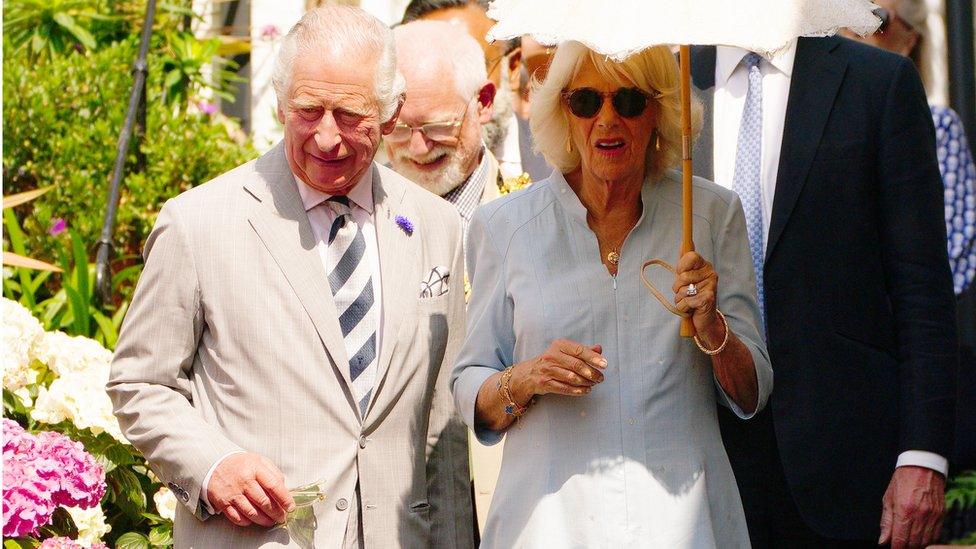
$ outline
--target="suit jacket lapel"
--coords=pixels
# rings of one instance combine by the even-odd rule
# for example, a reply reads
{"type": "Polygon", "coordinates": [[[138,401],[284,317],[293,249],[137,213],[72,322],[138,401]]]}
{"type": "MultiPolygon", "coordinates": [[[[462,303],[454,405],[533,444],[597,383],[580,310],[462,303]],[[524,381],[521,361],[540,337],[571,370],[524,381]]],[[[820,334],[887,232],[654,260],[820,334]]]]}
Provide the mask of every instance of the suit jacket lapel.
{"type": "Polygon", "coordinates": [[[316,247],[317,243],[286,157],[283,144],[279,144],[259,160],[256,169],[261,179],[246,183],[245,189],[262,203],[249,214],[249,222],[265,245],[304,307],[333,363],[333,367],[346,383],[346,395],[353,409],[358,410],[349,388],[351,384],[347,354],[333,298],[328,288],[327,277],[316,247]]]}
{"type": "Polygon", "coordinates": [[[808,175],[834,101],[846,71],[847,61],[843,56],[830,54],[840,43],[840,38],[833,37],[819,39],[801,38],[798,43],[791,82],[780,155],[780,160],[766,251],[767,262],[788,221],[808,175]]]}
{"type": "Polygon", "coordinates": [[[383,307],[383,333],[373,396],[367,410],[367,416],[383,395],[382,388],[401,334],[410,332],[407,325],[416,320],[411,313],[411,306],[418,299],[422,275],[420,271],[422,262],[419,233],[424,230],[410,204],[404,202],[405,182],[388,169],[374,164],[373,189],[375,206],[374,215],[380,263],[383,307]],[[396,222],[396,216],[402,216],[414,223],[414,236],[409,235],[396,222]]]}

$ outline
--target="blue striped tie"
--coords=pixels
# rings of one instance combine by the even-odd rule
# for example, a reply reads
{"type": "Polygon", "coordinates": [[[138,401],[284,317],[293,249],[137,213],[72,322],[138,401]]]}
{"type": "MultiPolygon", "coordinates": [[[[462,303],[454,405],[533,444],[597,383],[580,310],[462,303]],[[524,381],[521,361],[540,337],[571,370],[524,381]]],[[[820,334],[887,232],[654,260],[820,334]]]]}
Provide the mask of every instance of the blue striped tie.
{"type": "Polygon", "coordinates": [[[762,326],[760,326],[761,333],[765,333],[765,318],[763,272],[765,248],[763,233],[763,208],[761,184],[762,134],[762,76],[759,64],[761,57],[755,53],[750,53],[743,58],[748,70],[748,89],[738,135],[735,169],[732,188],[740,196],[746,220],[748,236],[756,278],[758,301],[762,326]]]}
{"type": "Polygon", "coordinates": [[[352,218],[352,210],[348,197],[336,196],[328,199],[327,203],[336,215],[329,233],[327,260],[330,270],[328,279],[339,316],[339,322],[349,358],[349,368],[353,394],[360,408],[361,416],[365,416],[375,381],[377,365],[376,330],[377,326],[376,311],[369,262],[364,260],[366,248],[364,236],[359,226],[352,218]]]}

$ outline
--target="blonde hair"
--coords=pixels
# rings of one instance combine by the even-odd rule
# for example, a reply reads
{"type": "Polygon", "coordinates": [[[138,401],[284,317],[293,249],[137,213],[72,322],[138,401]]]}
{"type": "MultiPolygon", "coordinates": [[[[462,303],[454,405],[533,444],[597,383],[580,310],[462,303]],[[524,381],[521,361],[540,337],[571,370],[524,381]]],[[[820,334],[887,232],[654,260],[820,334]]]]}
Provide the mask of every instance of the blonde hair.
{"type": "MultiPolygon", "coordinates": [[[[648,148],[645,167],[648,176],[657,179],[668,169],[677,166],[681,159],[681,121],[678,65],[674,55],[667,46],[651,47],[617,62],[591,50],[581,43],[572,41],[559,44],[544,82],[533,81],[533,89],[530,125],[536,148],[550,164],[565,173],[575,170],[581,163],[580,153],[574,148],[568,152],[565,145],[570,136],[569,121],[570,114],[562,99],[562,93],[587,61],[591,62],[599,74],[609,81],[625,86],[635,86],[655,96],[657,113],[655,130],[660,144],[658,151],[652,138],[648,148]]],[[[701,123],[702,111],[700,103],[692,98],[692,121],[695,134],[701,123]]]]}

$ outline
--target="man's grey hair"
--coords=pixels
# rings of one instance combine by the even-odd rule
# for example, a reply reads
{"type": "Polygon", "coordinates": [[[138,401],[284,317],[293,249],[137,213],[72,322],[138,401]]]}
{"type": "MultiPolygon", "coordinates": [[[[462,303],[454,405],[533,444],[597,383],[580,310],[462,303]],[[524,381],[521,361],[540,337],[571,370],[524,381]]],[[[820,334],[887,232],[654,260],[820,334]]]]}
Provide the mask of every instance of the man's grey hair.
{"type": "Polygon", "coordinates": [[[380,119],[385,122],[394,115],[405,88],[404,80],[396,69],[396,54],[393,34],[381,21],[360,8],[340,5],[326,5],[308,11],[290,30],[283,39],[276,59],[272,80],[279,106],[287,102],[294,61],[300,54],[321,52],[325,48],[334,54],[349,51],[368,54],[372,52],[377,59],[375,82],[376,98],[380,108],[380,119]]]}
{"type": "Polygon", "coordinates": [[[418,20],[395,28],[394,33],[397,49],[401,54],[399,64],[401,68],[416,63],[448,63],[458,95],[469,102],[488,80],[483,53],[478,43],[466,32],[457,26],[441,21],[418,20]]]}

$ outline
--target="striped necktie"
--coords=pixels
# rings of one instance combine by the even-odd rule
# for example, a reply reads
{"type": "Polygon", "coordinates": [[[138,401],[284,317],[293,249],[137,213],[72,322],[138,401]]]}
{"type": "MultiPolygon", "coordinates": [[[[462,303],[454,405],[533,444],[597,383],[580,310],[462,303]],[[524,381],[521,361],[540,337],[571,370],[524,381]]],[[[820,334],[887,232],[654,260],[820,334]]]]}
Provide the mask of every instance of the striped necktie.
{"type": "Polygon", "coordinates": [[[349,359],[349,369],[353,395],[359,405],[361,417],[365,416],[375,381],[377,365],[376,333],[377,327],[376,311],[369,262],[365,260],[366,245],[362,230],[352,217],[352,210],[348,196],[335,196],[328,199],[327,203],[336,215],[329,233],[327,261],[330,270],[328,279],[339,317],[339,321],[349,359]]]}
{"type": "Polygon", "coordinates": [[[765,334],[765,318],[763,273],[765,246],[763,235],[763,209],[761,185],[762,133],[762,76],[759,64],[761,57],[755,53],[749,53],[743,59],[748,71],[748,88],[738,136],[734,175],[732,188],[740,197],[746,220],[748,237],[756,278],[757,292],[761,323],[760,332],[765,334]]]}

